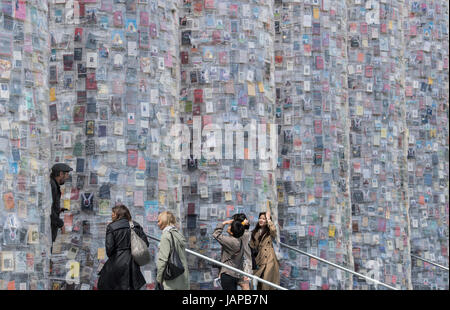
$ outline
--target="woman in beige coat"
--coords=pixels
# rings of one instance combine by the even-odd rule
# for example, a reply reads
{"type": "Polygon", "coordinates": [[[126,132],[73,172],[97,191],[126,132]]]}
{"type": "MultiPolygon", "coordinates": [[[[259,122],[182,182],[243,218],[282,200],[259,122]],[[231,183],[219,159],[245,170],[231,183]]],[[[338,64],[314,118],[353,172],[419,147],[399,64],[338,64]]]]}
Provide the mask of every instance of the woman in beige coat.
{"type": "Polygon", "coordinates": [[[157,265],[157,285],[162,285],[165,290],[189,290],[190,288],[188,266],[186,257],[185,246],[186,242],[184,236],[175,228],[176,222],[175,216],[170,211],[163,211],[158,217],[158,227],[163,230],[159,247],[157,265]],[[184,273],[172,280],[167,280],[163,279],[163,274],[169,258],[169,254],[173,245],[178,253],[185,271],[184,273]],[[174,245],[172,241],[172,235],[174,241],[174,245]]]}
{"type": "MultiPolygon", "coordinates": [[[[280,284],[279,264],[273,247],[272,242],[276,237],[276,229],[271,219],[270,211],[260,213],[258,223],[252,233],[250,242],[250,246],[252,249],[257,251],[257,255],[255,259],[257,268],[254,272],[255,275],[263,279],[278,285],[280,284]]],[[[275,288],[268,285],[258,282],[257,290],[271,290],[275,288]]]]}

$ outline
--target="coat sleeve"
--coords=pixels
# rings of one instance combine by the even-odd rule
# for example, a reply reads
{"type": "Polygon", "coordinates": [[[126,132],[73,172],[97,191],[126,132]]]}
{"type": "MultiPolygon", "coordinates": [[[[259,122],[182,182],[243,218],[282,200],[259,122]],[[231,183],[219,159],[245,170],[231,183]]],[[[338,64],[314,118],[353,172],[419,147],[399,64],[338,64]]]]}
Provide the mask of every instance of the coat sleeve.
{"type": "Polygon", "coordinates": [[[270,236],[273,238],[271,239],[275,239],[277,235],[277,233],[275,225],[271,220],[269,223],[268,221],[269,232],[270,230],[270,236]]]}
{"type": "Polygon", "coordinates": [[[234,237],[226,236],[223,234],[223,230],[224,226],[223,223],[218,223],[213,233],[213,236],[222,246],[223,247],[232,251],[235,250],[233,251],[238,250],[233,246],[234,244],[234,237]]]}
{"type": "Polygon", "coordinates": [[[58,191],[57,186],[53,180],[50,181],[52,193],[52,201],[51,214],[54,219],[56,219],[59,217],[60,211],[60,205],[58,204],[60,197],[58,197],[58,191]]]}
{"type": "Polygon", "coordinates": [[[113,232],[109,225],[107,226],[105,243],[106,253],[108,257],[111,257],[113,255],[116,250],[116,247],[113,232]]]}
{"type": "Polygon", "coordinates": [[[163,273],[167,263],[169,256],[171,247],[170,242],[170,234],[168,233],[163,233],[159,246],[158,258],[157,263],[157,282],[159,283],[163,283],[163,273]]]}
{"type": "Polygon", "coordinates": [[[252,272],[252,262],[251,251],[249,246],[250,232],[247,230],[246,230],[243,237],[244,255],[244,271],[251,274],[252,272]]]}

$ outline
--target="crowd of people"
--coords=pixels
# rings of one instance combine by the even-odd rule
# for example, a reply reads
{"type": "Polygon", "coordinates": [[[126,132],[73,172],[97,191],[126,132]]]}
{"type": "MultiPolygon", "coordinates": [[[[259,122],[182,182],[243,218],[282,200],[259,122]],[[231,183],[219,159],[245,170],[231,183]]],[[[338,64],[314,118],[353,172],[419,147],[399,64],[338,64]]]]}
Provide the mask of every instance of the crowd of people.
{"type": "MultiPolygon", "coordinates": [[[[221,263],[254,275],[275,284],[279,284],[279,264],[272,243],[276,236],[276,230],[271,218],[270,211],[259,214],[258,223],[250,233],[250,224],[245,214],[236,214],[229,220],[218,223],[212,235],[215,240],[221,245],[221,263]],[[226,233],[223,231],[227,226],[226,233]]],[[[143,240],[148,247],[149,243],[147,237],[139,223],[132,221],[131,215],[126,205],[118,204],[112,210],[112,222],[107,226],[105,246],[108,259],[99,274],[98,289],[103,290],[139,290],[146,284],[138,263],[134,260],[131,249],[131,228],[143,240]]],[[[162,233],[157,256],[156,289],[163,290],[190,290],[189,273],[185,249],[186,241],[184,237],[178,230],[175,215],[167,210],[158,215],[158,226],[162,233]],[[168,276],[168,271],[173,265],[175,255],[178,260],[178,266],[182,272],[168,276]]],[[[231,269],[221,267],[219,273],[220,284],[223,290],[237,290],[238,286],[243,290],[250,290],[252,286],[249,278],[231,269]]],[[[258,281],[258,286],[252,289],[265,290],[274,288],[258,281]]]]}
{"type": "MultiPolygon", "coordinates": [[[[218,223],[212,236],[221,246],[221,262],[224,264],[278,285],[280,281],[279,264],[273,245],[276,235],[276,229],[269,211],[260,213],[254,229],[250,233],[250,222],[244,213],[234,214],[231,219],[218,223]]],[[[142,289],[146,283],[140,267],[149,261],[136,255],[148,254],[149,241],[141,225],[133,220],[129,210],[124,204],[118,204],[112,208],[111,223],[107,226],[106,233],[105,248],[108,259],[100,271],[97,287],[101,290],[135,290],[142,289]]],[[[190,290],[189,273],[186,255],[186,240],[177,228],[175,215],[167,210],[159,214],[157,224],[162,233],[156,260],[157,271],[156,276],[156,289],[165,290],[190,290]]],[[[64,223],[59,217],[60,213],[67,210],[60,208],[60,187],[68,178],[72,168],[65,164],[57,164],[53,166],[50,181],[53,199],[51,213],[52,242],[54,242],[59,228],[63,229],[64,223]]],[[[243,291],[252,289],[250,278],[234,270],[221,266],[219,273],[220,284],[223,290],[236,290],[239,286],[243,291]]],[[[260,291],[274,288],[264,283],[258,282],[257,287],[252,288],[260,291]]]]}

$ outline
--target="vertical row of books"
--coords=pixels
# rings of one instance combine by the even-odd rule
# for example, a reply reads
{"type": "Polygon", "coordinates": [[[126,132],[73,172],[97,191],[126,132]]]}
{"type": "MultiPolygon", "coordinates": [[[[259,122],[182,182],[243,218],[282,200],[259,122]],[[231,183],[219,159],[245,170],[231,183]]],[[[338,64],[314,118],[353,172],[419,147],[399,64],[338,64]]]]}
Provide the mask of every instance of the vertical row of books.
{"type": "MultiPolygon", "coordinates": [[[[259,214],[270,208],[275,221],[277,216],[275,189],[276,148],[277,129],[274,125],[273,11],[273,1],[239,1],[195,0],[184,1],[180,11],[180,60],[181,64],[180,121],[189,134],[185,141],[187,159],[183,161],[182,191],[183,195],[183,225],[189,248],[216,259],[220,260],[220,245],[211,237],[217,224],[237,213],[245,213],[250,220],[251,230],[255,227],[259,214]]],[[[213,284],[219,269],[192,256],[188,256],[191,280],[191,289],[219,289],[213,284]]]]}
{"type": "MultiPolygon", "coordinates": [[[[274,15],[275,45],[276,120],[279,134],[277,180],[278,206],[282,241],[291,246],[351,269],[351,244],[349,192],[348,184],[349,178],[347,165],[349,160],[346,91],[347,49],[345,33],[347,8],[345,1],[275,1],[274,15]]],[[[347,289],[351,283],[349,276],[341,270],[333,268],[312,258],[289,251],[285,251],[281,266],[282,285],[291,289],[347,289]]]]}
{"type": "MultiPolygon", "coordinates": [[[[134,1],[90,0],[78,1],[56,0],[49,5],[49,26],[51,54],[49,60],[49,106],[52,135],[52,163],[59,162],[67,163],[74,169],[69,180],[62,187],[61,206],[69,210],[62,214],[65,225],[65,233],[60,232],[53,246],[49,279],[51,289],[96,289],[99,272],[106,260],[105,241],[106,226],[111,220],[111,209],[117,203],[123,203],[130,209],[133,219],[142,225],[146,232],[157,236],[159,232],[156,225],[158,212],[169,210],[179,214],[180,195],[178,191],[180,168],[170,155],[170,130],[178,115],[178,38],[177,1],[134,1]]],[[[142,269],[149,289],[155,286],[155,260],[142,269]]],[[[154,258],[157,251],[157,243],[151,241],[150,250],[154,258]]]]}
{"type": "Polygon", "coordinates": [[[0,195],[0,290],[8,289],[12,290],[47,289],[46,279],[48,270],[47,257],[49,250],[49,216],[48,201],[52,198],[46,185],[48,178],[48,164],[50,160],[50,151],[47,102],[48,98],[47,75],[48,42],[47,15],[48,8],[46,1],[0,1],[0,195]]]}
{"type": "MultiPolygon", "coordinates": [[[[409,234],[408,229],[406,197],[403,185],[404,181],[405,157],[403,146],[405,142],[404,113],[404,87],[402,83],[403,71],[402,57],[405,50],[402,40],[402,1],[361,1],[357,0],[348,5],[348,23],[347,27],[348,45],[348,82],[349,118],[351,122],[351,163],[352,247],[355,271],[369,275],[389,285],[402,289],[410,288],[410,271],[409,234]]],[[[355,289],[373,288],[373,284],[355,277],[353,285],[355,289]]]]}
{"type": "MultiPolygon", "coordinates": [[[[449,7],[447,1],[404,1],[405,17],[402,22],[404,39],[406,43],[405,62],[406,75],[405,79],[406,121],[408,133],[407,148],[407,181],[409,204],[411,253],[448,267],[448,248],[449,206],[448,189],[449,165],[448,88],[449,49],[448,44],[448,13],[449,7]]],[[[412,258],[412,276],[414,289],[449,289],[448,272],[418,259],[412,258]]]]}

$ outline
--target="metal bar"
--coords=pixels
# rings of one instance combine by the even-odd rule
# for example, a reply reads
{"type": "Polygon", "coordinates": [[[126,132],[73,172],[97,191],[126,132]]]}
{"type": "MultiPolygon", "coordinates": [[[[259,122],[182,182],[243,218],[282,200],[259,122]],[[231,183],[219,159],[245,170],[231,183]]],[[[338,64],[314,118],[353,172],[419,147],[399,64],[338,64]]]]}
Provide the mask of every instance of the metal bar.
{"type": "Polygon", "coordinates": [[[413,254],[411,254],[412,257],[416,257],[415,258],[423,261],[436,266],[442,269],[449,271],[449,268],[438,264],[426,259],[420,257],[413,254]]]}
{"type": "Polygon", "coordinates": [[[298,249],[288,245],[280,242],[280,245],[302,254],[308,256],[337,268],[353,274],[357,276],[373,282],[393,290],[399,290],[396,288],[391,286],[374,279],[371,278],[346,268],[333,263],[316,256],[300,250],[298,249]]]}
{"type": "MultiPolygon", "coordinates": [[[[236,268],[229,266],[223,263],[203,255],[188,249],[185,249],[186,252],[218,265],[236,272],[263,283],[280,290],[288,290],[285,288],[280,286],[266,280],[260,278],[251,274],[245,272],[236,268]]],[[[155,240],[159,242],[161,240],[157,238],[149,235],[146,236],[149,238],[155,240]]]]}

